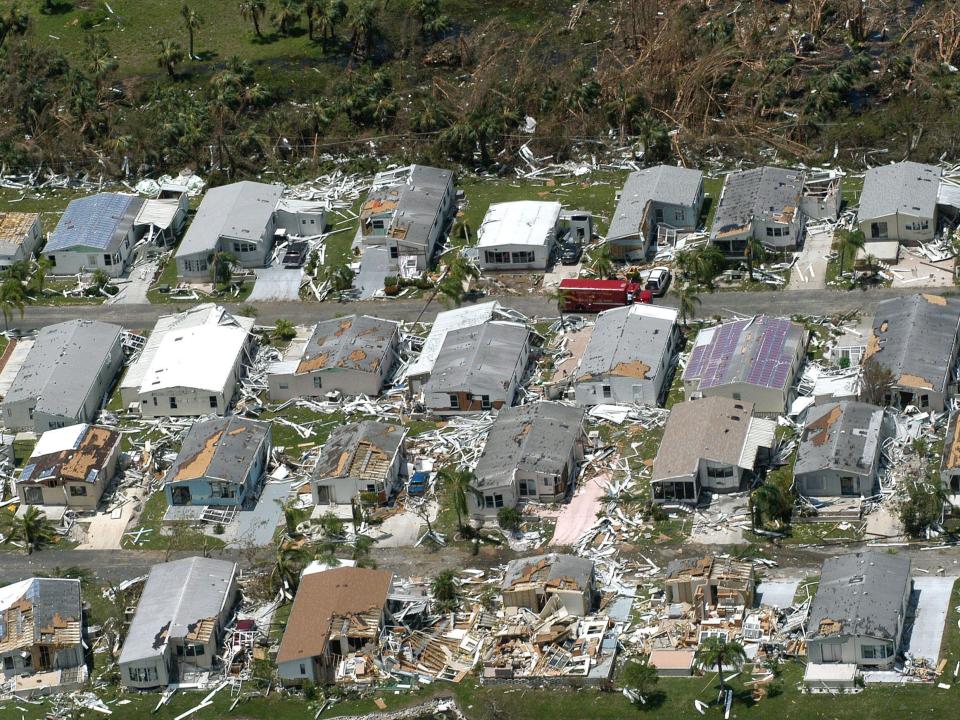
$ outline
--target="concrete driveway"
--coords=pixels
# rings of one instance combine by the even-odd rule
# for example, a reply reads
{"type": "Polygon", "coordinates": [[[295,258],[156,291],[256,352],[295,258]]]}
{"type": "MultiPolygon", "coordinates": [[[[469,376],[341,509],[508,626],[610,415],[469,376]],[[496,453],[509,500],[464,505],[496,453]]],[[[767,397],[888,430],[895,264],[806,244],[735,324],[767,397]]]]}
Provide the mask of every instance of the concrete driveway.
{"type": "Polygon", "coordinates": [[[905,638],[909,630],[909,638],[905,642],[905,653],[917,657],[925,657],[931,666],[935,666],[939,659],[940,649],[950,602],[955,577],[934,577],[924,576],[914,578],[914,591],[904,633],[905,638]]]}
{"type": "Polygon", "coordinates": [[[543,287],[552,289],[558,287],[561,280],[568,278],[578,278],[581,267],[581,262],[574,265],[562,265],[558,260],[553,267],[548,269],[544,274],[543,287]]]}
{"type": "Polygon", "coordinates": [[[610,479],[608,474],[601,474],[588,481],[576,493],[569,504],[563,507],[557,519],[554,534],[549,543],[552,546],[565,546],[575,544],[584,533],[595,524],[599,512],[601,508],[601,500],[605,493],[605,485],[610,479]]]}
{"type": "Polygon", "coordinates": [[[106,300],[104,304],[133,304],[137,305],[148,303],[147,293],[158,269],[158,260],[152,260],[132,268],[126,281],[118,284],[119,292],[114,296],[106,300]]]}
{"type": "Polygon", "coordinates": [[[824,289],[827,264],[827,256],[830,252],[833,236],[832,232],[811,233],[807,234],[802,251],[791,272],[791,276],[788,288],[794,290],[809,290],[824,289]]]}

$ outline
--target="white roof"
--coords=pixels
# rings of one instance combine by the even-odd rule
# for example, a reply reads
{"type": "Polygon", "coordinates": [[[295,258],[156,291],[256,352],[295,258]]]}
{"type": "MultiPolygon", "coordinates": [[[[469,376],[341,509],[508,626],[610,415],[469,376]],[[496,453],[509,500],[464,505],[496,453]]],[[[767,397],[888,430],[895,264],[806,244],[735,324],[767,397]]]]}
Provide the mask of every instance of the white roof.
{"type": "Polygon", "coordinates": [[[6,611],[11,605],[20,600],[34,582],[34,578],[31,578],[0,588],[0,612],[6,611]]]}
{"type": "Polygon", "coordinates": [[[416,361],[407,368],[406,377],[413,377],[430,373],[441,350],[447,333],[459,329],[474,327],[482,324],[493,318],[495,311],[501,307],[497,301],[472,305],[438,313],[430,332],[416,361]]]}
{"type": "Polygon", "coordinates": [[[561,205],[557,202],[522,201],[491,204],[478,231],[478,247],[494,247],[508,245],[546,246],[553,235],[561,212],[561,205]]]}
{"type": "Polygon", "coordinates": [[[160,317],[137,361],[130,366],[122,382],[122,388],[135,388],[141,393],[178,387],[186,387],[215,392],[221,391],[241,352],[254,322],[253,318],[232,315],[221,307],[211,304],[204,304],[178,314],[160,317]]]}
{"type": "Polygon", "coordinates": [[[144,202],[135,220],[135,225],[152,225],[162,230],[168,229],[172,224],[180,208],[178,199],[167,198],[169,199],[149,199],[144,202]]]}
{"type": "Polygon", "coordinates": [[[750,422],[743,446],[738,466],[744,469],[753,471],[755,465],[757,453],[760,447],[772,448],[776,445],[775,436],[777,425],[777,421],[767,418],[761,418],[753,417],[750,422]]]}
{"type": "MultiPolygon", "coordinates": [[[[665,306],[658,306],[650,304],[639,303],[630,304],[628,313],[631,315],[647,317],[674,322],[676,322],[680,312],[677,309],[665,306]]],[[[613,313],[621,309],[617,308],[612,310],[604,311],[613,313]]]]}
{"type": "Polygon", "coordinates": [[[89,427],[86,423],[45,431],[40,437],[31,454],[31,458],[76,448],[89,427]]]}

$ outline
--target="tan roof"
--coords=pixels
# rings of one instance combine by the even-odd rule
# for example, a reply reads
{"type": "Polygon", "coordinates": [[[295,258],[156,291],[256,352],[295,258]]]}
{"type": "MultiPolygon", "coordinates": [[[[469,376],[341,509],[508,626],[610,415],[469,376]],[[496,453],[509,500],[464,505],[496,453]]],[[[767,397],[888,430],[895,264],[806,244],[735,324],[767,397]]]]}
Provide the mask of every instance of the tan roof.
{"type": "Polygon", "coordinates": [[[361,616],[373,609],[381,609],[385,606],[393,577],[389,571],[352,567],[340,567],[302,577],[294,602],[277,657],[278,663],[319,656],[325,651],[334,617],[349,620],[351,616],[361,616]]]}
{"type": "Polygon", "coordinates": [[[13,245],[19,245],[26,237],[31,228],[39,216],[37,213],[12,212],[0,212],[0,242],[13,245]]]}
{"type": "Polygon", "coordinates": [[[695,472],[701,459],[738,466],[747,436],[754,406],[751,402],[733,400],[722,397],[709,397],[677,404],[672,407],[658,452],[654,462],[652,479],[657,480],[681,476],[695,472]]]}

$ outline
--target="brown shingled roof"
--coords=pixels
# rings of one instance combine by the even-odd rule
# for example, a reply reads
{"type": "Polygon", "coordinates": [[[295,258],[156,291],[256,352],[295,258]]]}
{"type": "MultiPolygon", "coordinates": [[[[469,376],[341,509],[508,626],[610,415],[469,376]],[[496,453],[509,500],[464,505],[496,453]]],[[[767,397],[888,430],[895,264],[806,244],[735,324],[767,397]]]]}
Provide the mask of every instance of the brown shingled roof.
{"type": "Polygon", "coordinates": [[[393,576],[389,571],[352,567],[341,567],[303,576],[299,586],[276,660],[280,663],[323,655],[331,629],[331,621],[334,617],[363,613],[375,608],[379,609],[385,607],[393,576]]]}

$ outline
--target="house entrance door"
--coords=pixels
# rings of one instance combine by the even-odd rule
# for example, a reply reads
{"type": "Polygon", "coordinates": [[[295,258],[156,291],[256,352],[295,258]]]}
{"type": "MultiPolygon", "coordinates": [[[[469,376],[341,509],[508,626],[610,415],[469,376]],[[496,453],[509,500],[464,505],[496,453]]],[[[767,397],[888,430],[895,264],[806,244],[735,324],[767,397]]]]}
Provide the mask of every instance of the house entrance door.
{"type": "Polygon", "coordinates": [[[841,494],[845,496],[851,496],[856,494],[855,490],[854,481],[853,477],[841,477],[841,494]]]}

